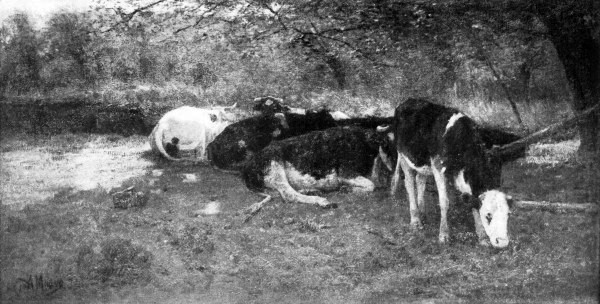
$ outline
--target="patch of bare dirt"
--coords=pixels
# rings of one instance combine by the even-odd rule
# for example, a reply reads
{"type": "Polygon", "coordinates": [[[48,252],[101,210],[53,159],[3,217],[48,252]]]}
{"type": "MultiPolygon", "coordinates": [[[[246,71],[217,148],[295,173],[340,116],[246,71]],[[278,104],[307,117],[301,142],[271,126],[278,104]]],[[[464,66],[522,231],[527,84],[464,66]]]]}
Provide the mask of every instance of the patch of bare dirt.
{"type": "MultiPolygon", "coordinates": [[[[1,152],[0,157],[2,168],[0,176],[2,204],[7,205],[13,208],[20,209],[29,204],[37,203],[52,196],[59,190],[66,188],[73,188],[73,190],[90,190],[99,187],[109,190],[121,185],[123,181],[133,177],[142,175],[154,163],[140,156],[151,149],[144,136],[136,136],[127,141],[125,145],[116,145],[102,136],[98,136],[91,141],[84,144],[82,148],[75,151],[61,153],[45,147],[27,147],[13,151],[1,152]]],[[[63,144],[69,145],[68,141],[63,144]]]]}

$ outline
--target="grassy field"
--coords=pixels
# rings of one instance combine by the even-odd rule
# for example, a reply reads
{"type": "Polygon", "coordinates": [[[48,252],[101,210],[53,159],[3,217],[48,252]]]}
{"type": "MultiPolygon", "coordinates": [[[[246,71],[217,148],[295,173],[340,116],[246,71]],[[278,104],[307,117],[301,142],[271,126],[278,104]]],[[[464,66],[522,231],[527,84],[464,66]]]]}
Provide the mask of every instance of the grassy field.
{"type": "MultiPolygon", "coordinates": [[[[202,164],[170,164],[149,154],[147,144],[143,136],[85,135],[64,134],[50,138],[8,137],[0,142],[2,169],[0,176],[2,200],[0,220],[1,296],[5,303],[262,303],[443,303],[454,302],[491,303],[596,303],[598,299],[598,214],[514,210],[509,225],[512,241],[508,249],[500,251],[477,246],[471,217],[454,208],[450,215],[453,237],[449,245],[437,244],[438,218],[435,189],[430,184],[427,194],[429,215],[423,231],[410,231],[408,207],[402,190],[396,201],[382,188],[371,194],[331,193],[326,196],[341,207],[325,210],[310,206],[286,204],[277,196],[245,224],[243,210],[262,198],[247,190],[237,176],[220,172],[202,164]],[[114,209],[111,193],[132,186],[147,198],[146,206],[127,209],[114,209]]],[[[570,202],[596,202],[598,173],[574,159],[577,140],[558,143],[532,146],[526,158],[506,166],[503,174],[505,190],[522,199],[570,202]]]]}

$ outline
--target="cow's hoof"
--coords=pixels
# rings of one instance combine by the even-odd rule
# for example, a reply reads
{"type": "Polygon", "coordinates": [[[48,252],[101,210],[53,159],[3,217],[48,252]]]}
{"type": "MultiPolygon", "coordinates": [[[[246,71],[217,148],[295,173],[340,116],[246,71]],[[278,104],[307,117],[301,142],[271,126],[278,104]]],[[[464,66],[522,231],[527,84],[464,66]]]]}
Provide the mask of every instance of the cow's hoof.
{"type": "Polygon", "coordinates": [[[412,230],[416,231],[421,230],[423,229],[423,225],[421,221],[419,220],[420,221],[415,221],[410,223],[410,226],[412,230]]]}
{"type": "Polygon", "coordinates": [[[322,192],[316,189],[301,189],[303,190],[299,190],[298,192],[304,195],[317,196],[321,194],[322,194],[322,192]]]}
{"type": "Polygon", "coordinates": [[[326,201],[323,203],[318,204],[323,208],[326,209],[334,209],[338,208],[338,204],[336,203],[332,203],[328,201],[326,201]]]}
{"type": "Polygon", "coordinates": [[[439,242],[442,244],[448,243],[449,239],[449,235],[445,234],[441,234],[439,237],[439,242]]]}

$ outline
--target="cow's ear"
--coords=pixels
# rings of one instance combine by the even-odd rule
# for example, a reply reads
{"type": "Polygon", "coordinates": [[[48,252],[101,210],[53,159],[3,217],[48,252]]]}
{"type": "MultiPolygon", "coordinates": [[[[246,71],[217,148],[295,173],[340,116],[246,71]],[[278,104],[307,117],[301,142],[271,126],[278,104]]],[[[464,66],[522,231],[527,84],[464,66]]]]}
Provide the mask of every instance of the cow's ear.
{"type": "Polygon", "coordinates": [[[382,126],[377,126],[376,131],[377,129],[377,132],[383,133],[387,132],[390,128],[390,125],[380,125],[382,126]]]}
{"type": "Polygon", "coordinates": [[[376,132],[368,131],[370,130],[365,130],[365,134],[368,146],[376,150],[378,150],[380,146],[382,143],[380,139],[380,135],[376,132]]]}
{"type": "Polygon", "coordinates": [[[512,196],[507,195],[506,198],[506,199],[509,209],[514,209],[515,205],[515,198],[514,200],[512,196]]]}

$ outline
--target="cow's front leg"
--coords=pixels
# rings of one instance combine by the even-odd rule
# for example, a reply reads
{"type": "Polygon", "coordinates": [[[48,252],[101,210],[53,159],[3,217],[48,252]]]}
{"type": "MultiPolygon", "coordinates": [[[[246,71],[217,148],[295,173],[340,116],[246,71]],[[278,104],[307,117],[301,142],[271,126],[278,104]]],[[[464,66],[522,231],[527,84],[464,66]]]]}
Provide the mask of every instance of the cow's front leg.
{"type": "Polygon", "coordinates": [[[478,210],[474,208],[473,207],[472,212],[474,219],[476,233],[478,237],[479,243],[480,245],[485,246],[491,246],[491,244],[483,226],[480,215],[479,210],[478,210]]]}
{"type": "Polygon", "coordinates": [[[326,198],[315,196],[304,195],[298,192],[294,189],[290,185],[286,175],[285,168],[282,164],[276,161],[271,161],[271,163],[264,179],[267,187],[277,190],[286,202],[302,203],[316,205],[326,208],[335,208],[336,204],[329,202],[326,198]]]}
{"type": "Polygon", "coordinates": [[[370,177],[371,181],[373,182],[376,187],[381,187],[382,185],[380,181],[381,178],[380,173],[381,173],[382,161],[380,157],[379,156],[374,159],[374,161],[370,177]]]}
{"type": "Polygon", "coordinates": [[[447,220],[447,214],[449,205],[449,201],[447,187],[447,182],[443,172],[441,167],[440,169],[433,161],[432,169],[438,191],[440,211],[440,226],[439,241],[442,243],[446,243],[449,239],[449,230],[447,220]]]}

